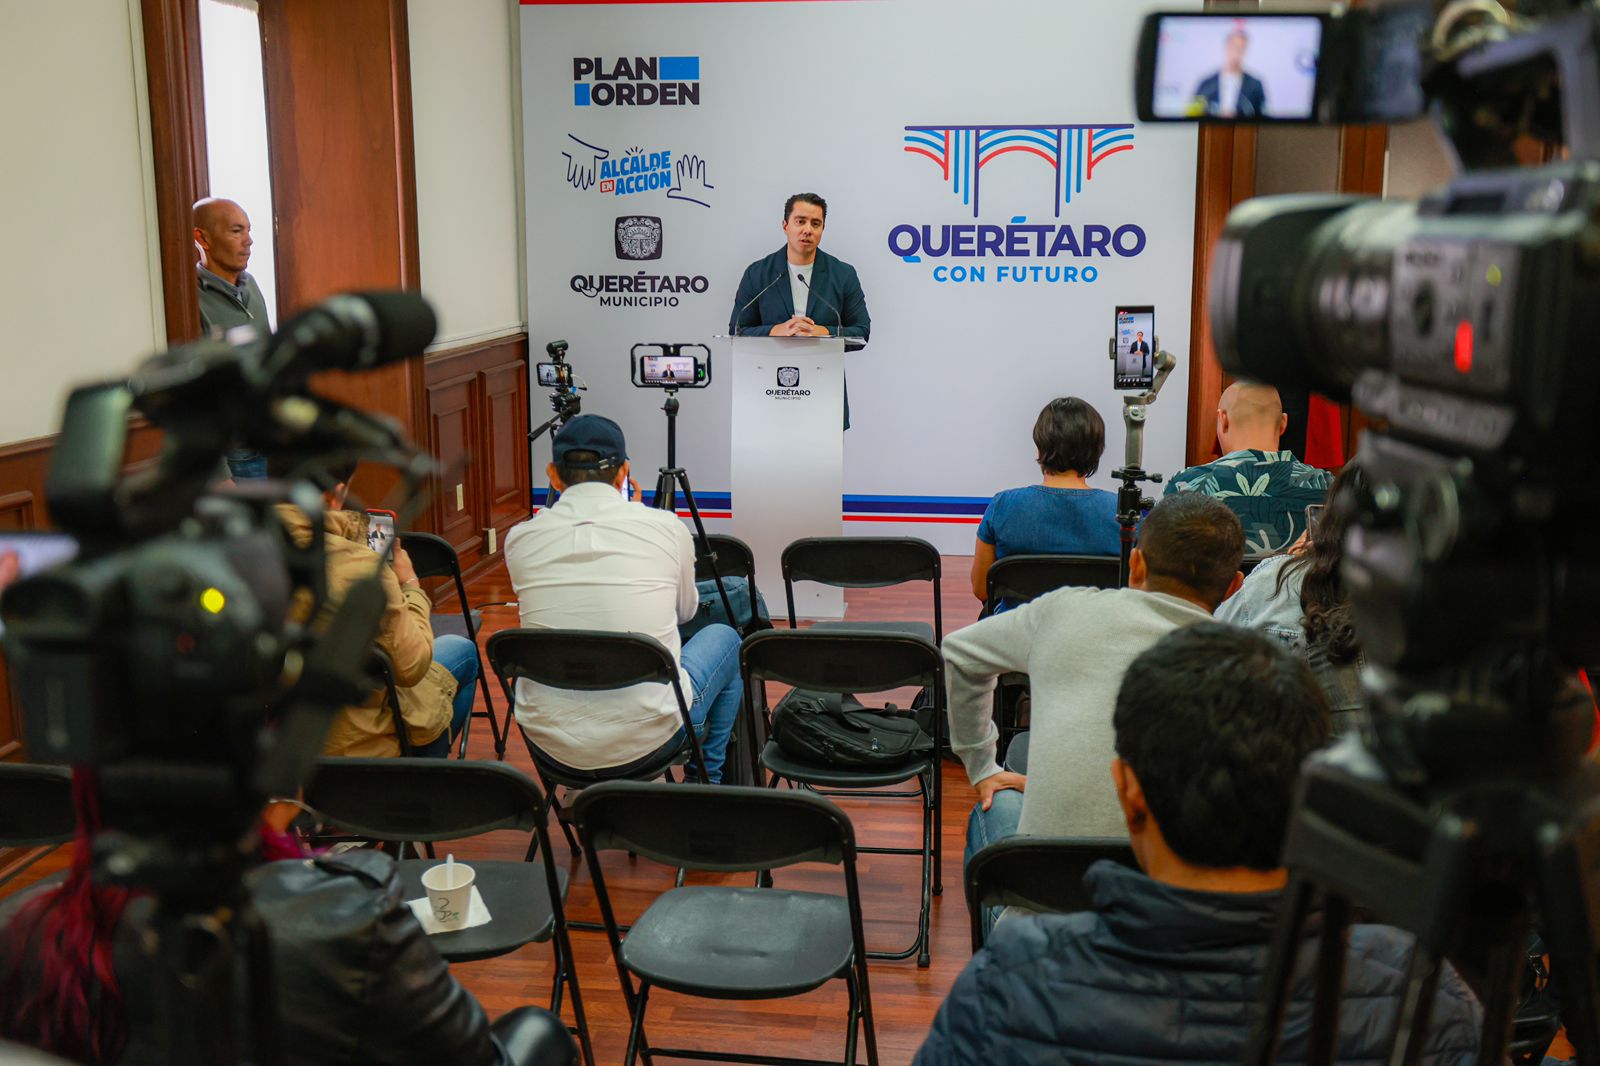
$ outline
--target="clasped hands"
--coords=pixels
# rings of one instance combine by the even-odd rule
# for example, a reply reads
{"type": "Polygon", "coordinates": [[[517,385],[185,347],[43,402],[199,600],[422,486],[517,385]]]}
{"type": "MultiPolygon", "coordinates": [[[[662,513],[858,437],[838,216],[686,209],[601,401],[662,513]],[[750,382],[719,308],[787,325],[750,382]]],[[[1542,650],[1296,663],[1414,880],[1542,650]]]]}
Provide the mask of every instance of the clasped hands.
{"type": "Polygon", "coordinates": [[[772,328],[770,335],[781,337],[804,336],[827,336],[831,334],[828,328],[817,324],[807,316],[797,314],[785,322],[777,325],[772,328]]]}

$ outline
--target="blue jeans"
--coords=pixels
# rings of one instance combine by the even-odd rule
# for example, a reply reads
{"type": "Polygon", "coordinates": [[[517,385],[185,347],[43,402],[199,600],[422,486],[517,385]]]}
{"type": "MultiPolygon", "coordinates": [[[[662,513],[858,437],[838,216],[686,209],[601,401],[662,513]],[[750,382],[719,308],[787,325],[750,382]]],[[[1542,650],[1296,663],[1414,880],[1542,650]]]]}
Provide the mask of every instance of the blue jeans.
{"type": "Polygon", "coordinates": [[[412,749],[416,756],[448,758],[454,741],[459,737],[471,713],[478,674],[478,659],[476,645],[462,635],[441,635],[434,638],[434,661],[444,665],[455,678],[458,686],[452,705],[452,718],[449,728],[428,744],[412,749]]]}
{"type": "Polygon", "coordinates": [[[248,448],[228,449],[225,456],[232,478],[236,481],[252,479],[265,479],[267,475],[267,460],[259,451],[248,448]]]}
{"type": "MultiPolygon", "coordinates": [[[[994,793],[989,811],[983,811],[981,804],[975,804],[969,816],[963,863],[963,871],[976,853],[987,845],[1016,834],[1022,810],[1024,795],[1019,791],[1008,789],[994,793]]],[[[985,933],[991,932],[1003,908],[987,908],[985,916],[985,933]]]]}
{"type": "MultiPolygon", "coordinates": [[[[720,622],[702,628],[682,647],[681,662],[683,670],[691,679],[694,696],[690,708],[690,717],[700,741],[706,772],[711,783],[720,783],[728,744],[737,718],[742,696],[742,683],[738,666],[740,637],[732,627],[720,622]]],[[[685,735],[680,727],[675,739],[680,743],[685,735]]]]}

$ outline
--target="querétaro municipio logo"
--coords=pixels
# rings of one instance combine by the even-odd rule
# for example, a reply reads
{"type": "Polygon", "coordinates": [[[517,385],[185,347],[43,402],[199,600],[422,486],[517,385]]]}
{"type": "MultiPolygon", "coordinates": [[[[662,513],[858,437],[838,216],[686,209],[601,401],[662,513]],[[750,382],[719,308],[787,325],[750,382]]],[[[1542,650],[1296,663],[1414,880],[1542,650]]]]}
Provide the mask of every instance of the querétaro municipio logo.
{"type": "Polygon", "coordinates": [[[637,261],[656,260],[662,256],[663,229],[661,219],[655,216],[622,216],[615,219],[615,254],[618,259],[637,261]]]}
{"type": "Polygon", "coordinates": [[[798,367],[778,367],[776,378],[778,386],[782,388],[793,388],[799,385],[800,376],[798,367]]]}

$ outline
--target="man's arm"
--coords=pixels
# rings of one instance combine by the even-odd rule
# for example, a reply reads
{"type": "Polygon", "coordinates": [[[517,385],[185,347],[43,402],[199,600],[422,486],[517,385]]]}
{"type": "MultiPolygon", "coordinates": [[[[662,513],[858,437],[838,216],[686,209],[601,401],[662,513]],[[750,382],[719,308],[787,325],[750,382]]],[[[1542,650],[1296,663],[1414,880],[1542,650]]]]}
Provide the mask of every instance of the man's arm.
{"type": "Polygon", "coordinates": [[[749,266],[743,275],[734,299],[735,335],[765,336],[770,334],[774,326],[781,324],[762,322],[760,303],[750,304],[774,278],[770,275],[762,277],[758,271],[763,260],[749,266]]]}
{"type": "Polygon", "coordinates": [[[840,303],[842,327],[839,331],[840,336],[860,338],[865,343],[870,337],[870,317],[857,272],[851,267],[845,274],[845,278],[840,288],[840,303]]]}
{"type": "Polygon", "coordinates": [[[1026,671],[1040,613],[1038,600],[976,623],[946,637],[943,646],[949,692],[949,716],[952,750],[961,758],[973,785],[1001,771],[996,755],[998,733],[992,719],[991,706],[997,677],[1009,671],[1026,671]]]}
{"type": "Polygon", "coordinates": [[[432,662],[433,636],[430,620],[431,602],[423,591],[403,550],[397,546],[395,550],[395,566],[382,565],[382,576],[387,602],[376,644],[389,656],[393,664],[397,686],[410,687],[420,683],[432,662]]]}

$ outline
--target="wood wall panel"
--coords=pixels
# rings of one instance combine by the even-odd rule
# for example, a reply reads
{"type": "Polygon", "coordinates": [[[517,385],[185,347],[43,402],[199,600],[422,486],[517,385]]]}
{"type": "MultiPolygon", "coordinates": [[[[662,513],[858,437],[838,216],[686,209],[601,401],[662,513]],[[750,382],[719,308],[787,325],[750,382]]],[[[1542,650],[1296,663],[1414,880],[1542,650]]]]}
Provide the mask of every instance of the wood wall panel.
{"type": "Polygon", "coordinates": [[[440,490],[434,500],[435,530],[455,548],[464,568],[476,562],[481,553],[479,543],[482,534],[475,517],[481,505],[469,459],[477,435],[474,416],[476,376],[468,374],[427,388],[432,449],[442,475],[440,490]]]}
{"type": "Polygon", "coordinates": [[[485,477],[484,487],[490,525],[497,531],[497,542],[502,542],[510,527],[528,516],[527,499],[529,451],[526,440],[528,417],[527,365],[524,360],[495,367],[481,373],[485,403],[484,445],[488,448],[483,466],[485,477]]]}

